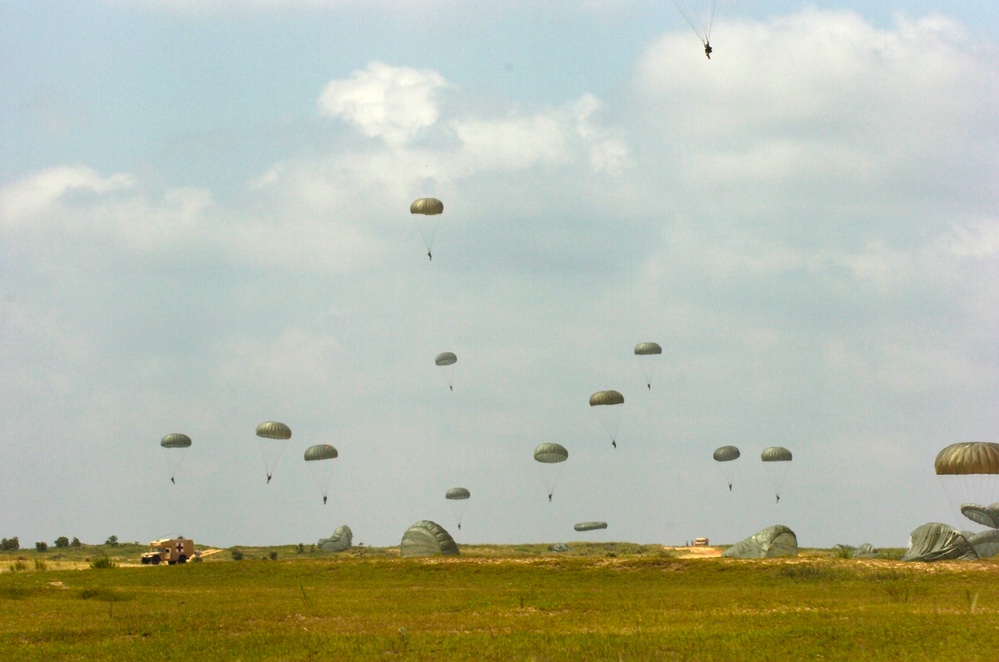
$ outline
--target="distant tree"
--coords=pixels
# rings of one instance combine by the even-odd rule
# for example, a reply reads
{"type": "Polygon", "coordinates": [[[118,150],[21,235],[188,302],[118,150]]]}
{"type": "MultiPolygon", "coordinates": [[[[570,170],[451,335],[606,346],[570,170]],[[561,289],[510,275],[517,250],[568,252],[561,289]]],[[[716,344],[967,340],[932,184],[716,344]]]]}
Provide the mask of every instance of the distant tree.
{"type": "Polygon", "coordinates": [[[276,560],[278,557],[278,552],[273,550],[269,552],[269,558],[272,560],[276,560]]]}
{"type": "Polygon", "coordinates": [[[70,543],[70,546],[73,547],[77,548],[82,546],[82,544],[78,537],[74,537],[70,543]]]}
{"type": "Polygon", "coordinates": [[[108,546],[116,546],[120,543],[118,543],[118,539],[116,535],[111,535],[105,542],[104,544],[108,546]]]}
{"type": "Polygon", "coordinates": [[[242,551],[238,549],[234,549],[231,553],[233,560],[237,561],[241,561],[243,558],[243,553],[242,551]]]}
{"type": "Polygon", "coordinates": [[[0,542],[0,551],[14,551],[20,548],[19,544],[19,540],[16,536],[12,538],[3,538],[0,542]]]}
{"type": "Polygon", "coordinates": [[[43,541],[39,541],[35,543],[35,547],[36,551],[41,552],[46,552],[48,549],[48,544],[43,541]]]}
{"type": "Polygon", "coordinates": [[[297,545],[296,552],[297,554],[301,554],[305,552],[305,548],[304,543],[300,543],[297,545]]]}
{"type": "Polygon", "coordinates": [[[64,536],[59,536],[54,542],[54,546],[57,548],[65,548],[69,547],[70,543],[68,537],[64,536]]]}

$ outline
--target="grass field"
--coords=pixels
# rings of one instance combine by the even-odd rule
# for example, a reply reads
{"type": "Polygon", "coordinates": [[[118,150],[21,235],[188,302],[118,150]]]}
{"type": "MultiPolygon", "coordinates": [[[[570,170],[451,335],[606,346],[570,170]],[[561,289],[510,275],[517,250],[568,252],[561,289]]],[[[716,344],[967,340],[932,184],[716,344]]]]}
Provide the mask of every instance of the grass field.
{"type": "Polygon", "coordinates": [[[548,552],[544,546],[463,546],[460,558],[400,559],[395,548],[355,548],[340,556],[289,546],[263,548],[239,547],[244,559],[235,562],[231,548],[203,556],[202,562],[171,566],[141,566],[136,562],[143,548],[137,545],[93,546],[41,553],[31,550],[0,554],[0,652],[6,659],[179,659],[304,660],[325,658],[423,660],[846,660],[994,660],[999,658],[999,563],[988,561],[915,564],[891,560],[841,560],[828,550],[803,550],[802,557],[782,560],[737,560],[714,557],[688,558],[693,550],[609,543],[574,545],[569,553],[548,552]],[[105,553],[115,567],[91,568],[105,553]]]}

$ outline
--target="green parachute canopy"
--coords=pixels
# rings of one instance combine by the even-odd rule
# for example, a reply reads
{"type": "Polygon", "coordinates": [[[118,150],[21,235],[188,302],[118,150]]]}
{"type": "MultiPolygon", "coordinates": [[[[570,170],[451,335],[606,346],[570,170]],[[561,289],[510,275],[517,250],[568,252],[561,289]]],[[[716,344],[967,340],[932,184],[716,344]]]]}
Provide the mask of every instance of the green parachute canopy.
{"type": "Polygon", "coordinates": [[[792,557],[798,555],[798,546],[795,533],[788,527],[783,525],[772,525],[738,542],[723,552],[722,556],[733,558],[763,558],[792,557]]]}
{"type": "Polygon", "coordinates": [[[590,407],[619,405],[624,403],[624,396],[619,392],[615,390],[604,390],[593,393],[589,399],[589,403],[590,407]]]}
{"type": "Polygon", "coordinates": [[[984,526],[994,529],[999,529],[999,503],[994,503],[988,506],[970,503],[961,504],[960,511],[964,516],[973,521],[984,526]]]}
{"type": "Polygon", "coordinates": [[[459,555],[459,549],[451,535],[441,526],[433,521],[421,520],[409,527],[403,536],[400,545],[400,557],[415,557],[445,555],[459,555]]]}
{"type": "Polygon", "coordinates": [[[962,442],[951,444],[940,451],[936,457],[934,464],[935,474],[943,475],[999,474],[999,444],[992,442],[962,442]]]}
{"type": "Polygon", "coordinates": [[[470,498],[470,491],[462,486],[448,489],[444,497],[449,500],[465,500],[470,498]]]}
{"type": "Polygon", "coordinates": [[[557,443],[542,443],[534,450],[534,458],[537,462],[549,464],[563,462],[568,459],[568,451],[561,445],[557,443]]]}
{"type": "Polygon", "coordinates": [[[256,435],[263,438],[279,440],[286,440],[291,438],[292,433],[289,427],[283,423],[275,421],[267,421],[259,424],[256,428],[256,435]]]}
{"type": "Polygon", "coordinates": [[[792,452],[783,447],[775,446],[764,449],[761,454],[761,460],[764,462],[790,462],[792,459],[792,452]]]}
{"type": "Polygon", "coordinates": [[[645,377],[647,388],[651,390],[651,382],[655,372],[656,368],[660,362],[660,356],[662,353],[662,349],[660,345],[654,342],[641,342],[636,345],[634,349],[634,354],[645,377]]]}
{"type": "Polygon", "coordinates": [[[660,345],[654,342],[641,342],[636,345],[634,349],[634,354],[640,356],[655,355],[659,355],[662,353],[662,349],[660,345]]]}
{"type": "Polygon", "coordinates": [[[457,358],[455,354],[451,352],[443,352],[438,354],[435,358],[435,364],[438,366],[449,366],[454,364],[457,362],[457,358]]]}
{"type": "Polygon", "coordinates": [[[617,447],[617,436],[624,396],[616,390],[604,390],[593,393],[589,399],[589,404],[603,427],[610,437],[613,447],[617,447]]]}
{"type": "Polygon", "coordinates": [[[341,552],[351,548],[352,544],[352,532],[349,526],[345,525],[341,525],[335,529],[333,535],[329,538],[321,538],[318,542],[318,546],[322,551],[341,552]]]}
{"type": "Polygon", "coordinates": [[[713,454],[713,460],[720,462],[729,462],[737,459],[742,455],[737,447],[730,445],[723,446],[716,449],[713,454]]]}
{"type": "Polygon", "coordinates": [[[444,210],[443,203],[438,199],[430,197],[416,199],[411,203],[410,210],[411,214],[434,215],[442,214],[444,210]]]}
{"type": "Polygon", "coordinates": [[[170,449],[183,448],[189,448],[192,444],[192,440],[188,435],[180,433],[173,433],[163,436],[160,442],[161,447],[170,449]]]}
{"type": "Polygon", "coordinates": [[[304,460],[308,462],[333,459],[338,457],[338,452],[333,446],[326,444],[320,444],[309,447],[304,453],[304,460]]]}
{"type": "Polygon", "coordinates": [[[927,523],[911,531],[908,551],[901,557],[901,561],[923,561],[927,562],[943,560],[977,560],[979,556],[972,545],[962,532],[948,525],[940,523],[927,523]]]}
{"type": "Polygon", "coordinates": [[[581,532],[604,529],[607,529],[607,523],[602,521],[588,521],[576,523],[574,526],[575,531],[581,532]]]}

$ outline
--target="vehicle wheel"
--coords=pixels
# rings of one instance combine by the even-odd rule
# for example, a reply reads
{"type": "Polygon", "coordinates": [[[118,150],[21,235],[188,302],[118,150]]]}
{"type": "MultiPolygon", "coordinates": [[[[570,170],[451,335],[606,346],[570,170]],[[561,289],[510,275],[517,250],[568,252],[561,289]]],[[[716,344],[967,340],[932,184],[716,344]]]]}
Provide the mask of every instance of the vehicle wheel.
{"type": "Polygon", "coordinates": [[[180,555],[177,560],[177,563],[182,564],[186,563],[187,559],[186,555],[180,555]]]}
{"type": "Polygon", "coordinates": [[[153,565],[159,565],[160,561],[160,557],[156,556],[152,557],[151,561],[153,565]]]}
{"type": "Polygon", "coordinates": [[[150,563],[150,559],[148,558],[143,558],[145,557],[141,558],[141,564],[146,565],[150,563]]]}

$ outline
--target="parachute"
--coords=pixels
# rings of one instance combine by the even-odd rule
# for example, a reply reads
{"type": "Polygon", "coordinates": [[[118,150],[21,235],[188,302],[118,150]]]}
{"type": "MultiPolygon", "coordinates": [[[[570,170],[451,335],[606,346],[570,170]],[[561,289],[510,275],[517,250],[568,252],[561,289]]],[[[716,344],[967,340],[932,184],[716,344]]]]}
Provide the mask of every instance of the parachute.
{"type": "Polygon", "coordinates": [[[286,445],[280,442],[290,439],[292,434],[291,430],[286,424],[275,421],[266,421],[256,426],[256,435],[261,441],[259,442],[261,454],[265,467],[268,485],[272,478],[274,470],[286,445]]]}
{"type": "Polygon", "coordinates": [[[645,378],[648,390],[651,390],[651,382],[656,368],[659,362],[662,351],[661,346],[654,342],[641,342],[636,345],[634,349],[634,353],[645,378]]]}
{"type": "Polygon", "coordinates": [[[792,557],[798,555],[798,547],[796,535],[789,527],[782,525],[772,525],[733,545],[724,551],[722,556],[732,558],[763,558],[792,557]]]}
{"type": "Polygon", "coordinates": [[[578,532],[583,532],[595,530],[606,529],[608,523],[600,521],[587,521],[574,524],[574,530],[578,532]]]}
{"type": "Polygon", "coordinates": [[[338,457],[338,452],[333,446],[325,444],[310,446],[303,455],[313,480],[322,493],[324,506],[327,501],[329,487],[331,482],[333,464],[328,461],[338,457]]]}
{"type": "Polygon", "coordinates": [[[590,406],[611,438],[613,448],[617,447],[616,438],[620,421],[621,411],[624,401],[624,397],[620,392],[613,390],[606,390],[596,392],[590,396],[589,401],[590,406]]]}
{"type": "Polygon", "coordinates": [[[972,545],[963,533],[945,524],[939,523],[927,523],[913,530],[910,535],[908,551],[899,560],[908,561],[971,560],[977,560],[979,556],[972,545]]]}
{"type": "Polygon", "coordinates": [[[437,228],[437,217],[444,212],[443,202],[435,198],[420,198],[411,203],[410,212],[414,215],[418,229],[427,249],[428,258],[432,261],[432,248],[437,228]]]}
{"type": "Polygon", "coordinates": [[[728,445],[717,448],[713,454],[713,458],[717,463],[724,476],[728,485],[729,491],[731,491],[733,482],[734,468],[733,461],[739,458],[741,454],[738,448],[734,446],[728,445]]]}
{"type": "Polygon", "coordinates": [[[550,502],[561,471],[561,464],[568,459],[568,451],[558,443],[543,443],[536,448],[533,455],[535,460],[539,463],[539,475],[547,491],[550,502]]]}
{"type": "Polygon", "coordinates": [[[173,433],[163,436],[160,442],[160,445],[164,452],[170,472],[170,481],[175,484],[175,476],[185,458],[186,453],[177,453],[175,449],[182,449],[189,448],[192,444],[192,440],[188,435],[180,433],[173,433]]]}
{"type": "Polygon", "coordinates": [[[349,526],[345,525],[338,526],[330,538],[321,538],[318,542],[318,546],[322,551],[341,552],[351,548],[352,544],[352,532],[349,526]]]}
{"type": "Polygon", "coordinates": [[[445,555],[459,555],[459,548],[449,533],[437,523],[427,520],[421,520],[409,527],[403,536],[400,545],[400,557],[415,557],[445,555]]]}
{"type": "Polygon", "coordinates": [[[440,352],[435,358],[435,365],[444,368],[444,376],[450,390],[453,390],[454,374],[455,371],[453,367],[457,361],[457,356],[451,352],[440,352]]]}
{"type": "Polygon", "coordinates": [[[463,487],[455,487],[447,490],[445,497],[451,505],[454,516],[456,520],[457,526],[460,532],[465,506],[465,501],[469,500],[471,495],[469,490],[463,487]]]}
{"type": "Polygon", "coordinates": [[[935,458],[934,469],[952,506],[974,522],[991,526],[984,520],[991,516],[980,511],[993,508],[999,497],[999,444],[992,442],[974,441],[950,444],[941,450],[935,458]],[[981,505],[993,503],[993,506],[981,505]]]}
{"type": "Polygon", "coordinates": [[[994,503],[988,506],[984,506],[970,503],[961,504],[960,512],[969,519],[977,523],[992,529],[999,529],[999,503],[994,503]]]}
{"type": "Polygon", "coordinates": [[[777,503],[779,504],[781,491],[789,464],[792,459],[792,452],[783,447],[773,446],[765,449],[761,454],[761,458],[775,493],[777,503]]]}
{"type": "Polygon", "coordinates": [[[717,0],[673,0],[674,5],[697,35],[701,42],[706,48],[709,44],[711,31],[717,0]]]}

